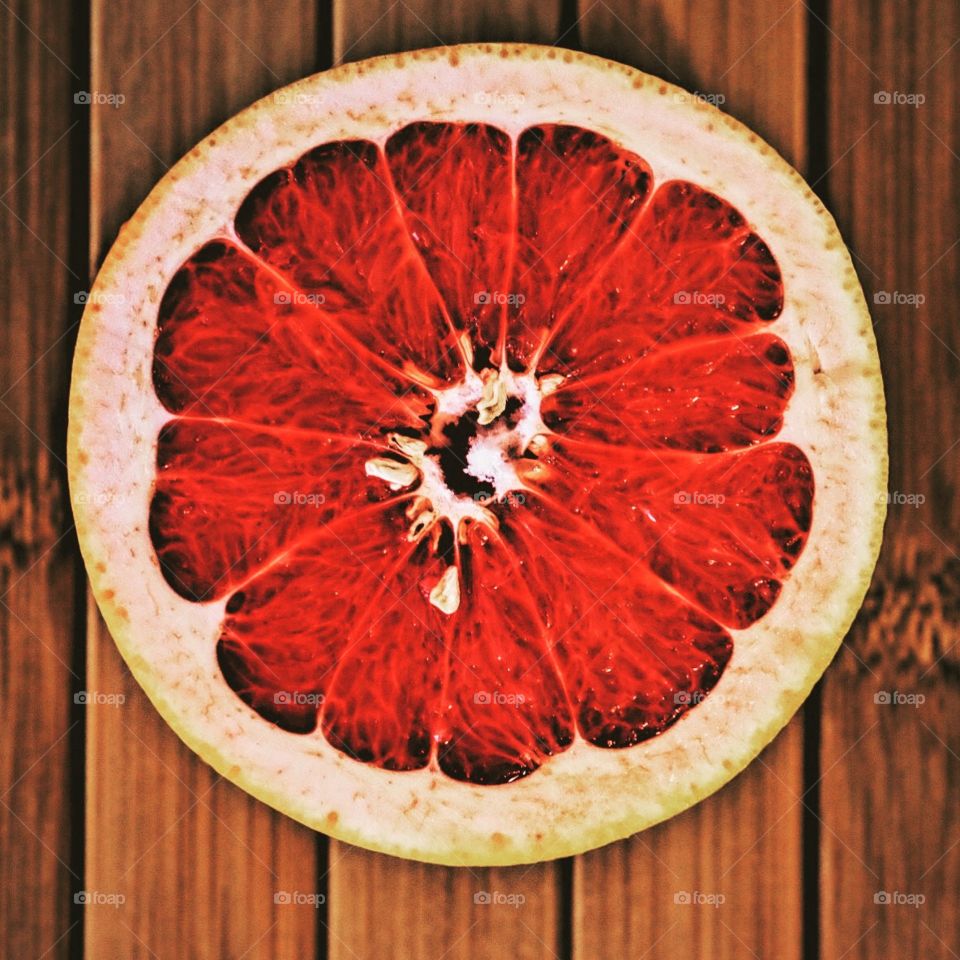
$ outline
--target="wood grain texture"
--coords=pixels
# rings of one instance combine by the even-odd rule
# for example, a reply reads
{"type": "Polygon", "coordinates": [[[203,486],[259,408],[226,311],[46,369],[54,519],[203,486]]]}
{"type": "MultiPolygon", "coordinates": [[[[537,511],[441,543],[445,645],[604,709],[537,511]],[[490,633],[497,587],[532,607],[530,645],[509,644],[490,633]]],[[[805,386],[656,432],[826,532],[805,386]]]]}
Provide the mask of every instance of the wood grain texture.
{"type": "MultiPolygon", "coordinates": [[[[87,753],[87,885],[90,890],[126,897],[120,908],[90,905],[85,914],[86,956],[101,958],[236,958],[276,960],[314,955],[319,913],[313,906],[274,902],[277,895],[317,893],[316,835],[262,805],[223,780],[182,745],[155,712],[126,669],[98,616],[90,623],[88,667],[90,689],[125,698],[120,706],[97,706],[89,712],[87,753]]],[[[261,94],[311,71],[314,60],[315,24],[313,4],[305,2],[194,2],[118,5],[98,0],[93,9],[92,70],[94,90],[126,97],[121,106],[96,108],[93,114],[93,256],[103,255],[121,222],[130,215],[162,173],[208,131],[261,94]]]]}
{"type": "Polygon", "coordinates": [[[627,840],[576,858],[573,886],[573,957],[586,959],[601,958],[686,955],[722,960],[741,960],[745,957],[799,958],[802,954],[801,852],[803,723],[799,716],[751,766],[722,791],[676,818],[627,840]]]}
{"type": "Polygon", "coordinates": [[[0,8],[0,54],[3,94],[0,109],[0,411],[0,797],[0,956],[65,958],[77,933],[72,899],[84,885],[72,856],[70,745],[82,734],[82,707],[73,705],[73,693],[83,690],[82,678],[74,670],[72,648],[78,615],[80,571],[73,548],[63,452],[66,392],[74,326],[79,311],[72,299],[86,288],[86,277],[71,269],[70,208],[71,151],[82,123],[82,111],[73,107],[73,92],[81,89],[81,69],[74,62],[69,30],[72,18],[68,2],[51,2],[45,10],[17,0],[0,8]]]}
{"type": "MultiPolygon", "coordinates": [[[[408,960],[452,960],[515,957],[520,960],[555,959],[562,948],[564,903],[563,865],[556,863],[514,868],[480,869],[450,869],[398,860],[337,843],[331,843],[329,876],[330,906],[329,956],[334,960],[369,960],[393,955],[408,960]],[[510,902],[484,902],[483,894],[513,898],[510,902]]],[[[444,4],[419,2],[355,4],[340,0],[334,4],[334,59],[338,62],[390,51],[455,42],[490,41],[507,38],[552,43],[559,32],[559,3],[444,4]]]]}
{"type": "Polygon", "coordinates": [[[960,732],[960,548],[957,544],[960,448],[960,361],[958,212],[960,12],[956,4],[768,0],[435,1],[332,0],[332,50],[324,0],[182,0],[114,4],[93,0],[87,47],[87,4],[0,0],[0,243],[0,958],[273,959],[321,956],[332,960],[575,957],[582,960],[692,956],[712,960],[865,960],[957,958],[960,941],[960,732]],[[661,827],[567,863],[489,870],[452,870],[395,860],[316,837],[224,782],[176,740],[131,678],[90,601],[85,632],[81,578],[71,533],[63,450],[70,352],[88,274],[81,268],[88,225],[93,270],[118,230],[168,166],[218,123],[260,95],[327,62],[444,43],[503,39],[572,44],[640,67],[717,100],[814,176],[855,256],[871,305],[884,368],[890,418],[893,499],[880,566],[861,616],[823,685],[820,725],[797,718],[749,770],[714,797],[661,827]],[[819,857],[819,893],[803,882],[803,823],[819,857]],[[803,780],[804,738],[819,733],[819,771],[803,780]],[[74,93],[123,94],[122,106],[73,104],[74,93]],[[327,907],[275,903],[275,896],[326,893],[327,907]],[[722,894],[720,906],[677,903],[676,894],[722,894]],[[73,905],[80,890],[124,903],[73,905]],[[86,732],[86,756],[70,751],[86,732]],[[85,820],[85,865],[78,855],[85,820]],[[808,90],[808,38],[814,58],[808,90]]]}
{"type": "Polygon", "coordinates": [[[758,3],[751,0],[654,0],[638,4],[630,0],[606,0],[600,3],[580,0],[578,30],[585,50],[635,66],[703,96],[751,127],[786,157],[793,165],[802,170],[806,162],[806,18],[804,4],[786,0],[758,3]]]}
{"type": "MultiPolygon", "coordinates": [[[[733,783],[686,814],[622,843],[577,858],[574,876],[574,956],[578,958],[690,955],[733,960],[752,956],[794,960],[802,955],[803,718],[799,715],[770,747],[733,783]]],[[[626,2],[580,3],[583,48],[639,67],[707,97],[760,132],[790,160],[801,167],[805,161],[806,36],[803,6],[786,0],[761,5],[742,1],[672,2],[636,4],[626,2]]]]}
{"type": "Polygon", "coordinates": [[[956,957],[960,938],[960,806],[956,800],[960,776],[960,557],[957,539],[960,480],[960,415],[956,398],[960,364],[960,328],[956,295],[960,273],[957,221],[959,142],[956,92],[960,69],[960,13],[955,4],[838,4],[832,7],[829,42],[829,146],[828,199],[851,249],[871,305],[885,375],[891,442],[891,501],[884,548],[872,589],[837,668],[829,673],[825,687],[821,754],[822,960],[862,960],[909,955],[934,960],[956,957]]]}
{"type": "Polygon", "coordinates": [[[535,43],[554,44],[561,39],[560,0],[488,0],[484,2],[444,2],[440,0],[369,0],[360,4],[349,0],[335,0],[333,7],[333,29],[335,60],[352,61],[384,53],[467,42],[519,41],[535,43]]]}
{"type": "Polygon", "coordinates": [[[560,954],[561,916],[567,908],[559,881],[559,865],[555,863],[507,868],[448,868],[403,861],[336,843],[331,848],[330,871],[329,956],[334,960],[376,960],[391,956],[412,960],[542,960],[553,960],[560,954]]]}

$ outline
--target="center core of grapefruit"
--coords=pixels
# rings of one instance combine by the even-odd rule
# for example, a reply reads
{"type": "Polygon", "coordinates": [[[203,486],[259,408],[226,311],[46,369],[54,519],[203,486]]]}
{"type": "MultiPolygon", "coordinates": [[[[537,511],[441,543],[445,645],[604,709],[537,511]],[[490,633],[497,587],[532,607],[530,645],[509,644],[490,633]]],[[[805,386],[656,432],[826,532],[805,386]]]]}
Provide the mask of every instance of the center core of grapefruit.
{"type": "MultiPolygon", "coordinates": [[[[382,479],[393,490],[412,488],[416,498],[406,512],[411,519],[409,538],[415,540],[430,534],[436,548],[452,562],[443,575],[443,588],[430,598],[434,605],[450,614],[459,607],[458,543],[469,543],[469,523],[482,523],[496,530],[500,527],[498,507],[523,504],[525,481],[533,465],[523,462],[526,457],[536,460],[546,448],[548,429],[540,418],[541,395],[556,388],[556,378],[548,377],[538,380],[534,375],[486,367],[477,372],[469,368],[467,377],[457,386],[437,391],[429,427],[421,433],[389,433],[387,454],[365,462],[366,473],[382,479]]],[[[472,357],[472,347],[466,337],[462,342],[467,360],[472,357]]]]}

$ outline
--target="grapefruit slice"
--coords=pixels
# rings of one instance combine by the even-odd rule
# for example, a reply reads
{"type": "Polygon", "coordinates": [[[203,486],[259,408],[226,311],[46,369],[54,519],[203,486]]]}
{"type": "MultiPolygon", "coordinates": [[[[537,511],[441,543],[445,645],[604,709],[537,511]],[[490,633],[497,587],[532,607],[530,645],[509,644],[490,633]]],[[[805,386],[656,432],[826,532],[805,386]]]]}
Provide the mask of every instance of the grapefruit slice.
{"type": "Polygon", "coordinates": [[[785,161],[740,124],[657,79],[596,58],[543,47],[464,46],[382,58],[316,75],[256,104],[220,128],[173,168],[121,232],[98,277],[79,333],[70,403],[69,463],[77,528],[99,606],[132,672],[178,735],[225,776],[289,815],[343,840],[403,856],[450,864],[516,863],[572,854],[648,827],[705,797],[741,770],[790,718],[832,658],[865,593],[880,543],[886,474],[884,399],[871,323],[847,252],[829,215],[785,161]]]}

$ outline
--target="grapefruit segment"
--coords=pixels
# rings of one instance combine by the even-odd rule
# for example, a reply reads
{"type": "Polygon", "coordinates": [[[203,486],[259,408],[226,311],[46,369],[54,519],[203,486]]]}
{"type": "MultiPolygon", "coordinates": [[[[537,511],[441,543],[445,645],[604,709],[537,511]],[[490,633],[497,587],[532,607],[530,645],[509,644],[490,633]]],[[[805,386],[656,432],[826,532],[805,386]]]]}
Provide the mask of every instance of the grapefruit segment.
{"type": "Polygon", "coordinates": [[[566,313],[567,322],[555,324],[546,354],[561,372],[575,371],[584,376],[606,371],[660,346],[684,338],[742,332],[776,318],[782,309],[783,291],[779,267],[766,244],[750,228],[739,211],[710,192],[686,181],[672,181],[659,186],[633,226],[626,231],[613,253],[580,289],[577,304],[566,313]]]}
{"type": "Polygon", "coordinates": [[[564,380],[544,401],[541,408],[545,424],[569,441],[649,450],[659,448],[711,453],[745,447],[768,440],[779,431],[794,385],[794,373],[788,349],[781,339],[765,333],[754,336],[683,340],[642,355],[631,361],[624,359],[609,370],[588,377],[564,380]]]}
{"type": "Polygon", "coordinates": [[[428,708],[435,708],[431,670],[435,673],[440,648],[436,630],[418,596],[421,580],[439,575],[442,566],[418,544],[408,543],[399,551],[391,549],[406,530],[388,501],[312,527],[287,553],[276,558],[229,598],[217,657],[229,685],[260,715],[298,733],[315,729],[322,713],[324,731],[348,754],[395,770],[418,767],[416,742],[426,736],[428,744],[423,763],[429,754],[428,708]],[[406,681],[412,661],[422,682],[413,685],[406,681]]]}
{"type": "MultiPolygon", "coordinates": [[[[724,625],[742,629],[755,622],[767,612],[778,597],[784,581],[804,547],[812,520],[814,481],[809,461],[800,449],[790,444],[769,444],[734,455],[724,455],[708,459],[686,474],[684,486],[667,497],[668,489],[661,489],[657,525],[662,534],[654,541],[650,555],[651,568],[670,585],[724,625]]],[[[650,529],[651,541],[657,533],[650,529]]]]}
{"type": "Polygon", "coordinates": [[[415,249],[397,206],[383,154],[373,142],[342,141],[317,147],[288,168],[276,171],[256,186],[239,209],[235,222],[236,234],[250,250],[292,284],[295,301],[322,307],[317,323],[332,318],[368,350],[418,379],[438,384],[451,381],[462,372],[456,338],[442,303],[415,249]]]}
{"type": "Polygon", "coordinates": [[[524,580],[524,564],[513,556],[511,545],[475,526],[462,549],[465,593],[460,615],[451,619],[447,627],[448,665],[437,738],[439,768],[453,778],[484,784],[505,783],[534,772],[551,756],[567,748],[574,738],[571,709],[551,647],[551,641],[524,580]]]}
{"type": "Polygon", "coordinates": [[[341,464],[369,454],[371,449],[363,440],[304,432],[279,431],[211,419],[177,419],[163,429],[158,440],[157,478],[150,508],[150,532],[164,576],[171,587],[182,596],[202,601],[218,598],[287,549],[295,538],[345,516],[372,497],[386,496],[379,485],[372,485],[367,477],[338,469],[341,464]]]}
{"type": "Polygon", "coordinates": [[[153,367],[153,383],[158,397],[167,409],[182,416],[207,417],[276,426],[285,430],[306,429],[331,432],[339,437],[373,429],[381,416],[415,425],[427,407],[428,394],[397,371],[386,368],[315,304],[304,301],[259,262],[227,241],[214,241],[198,251],[175,273],[160,304],[153,367]]]}
{"type": "Polygon", "coordinates": [[[388,165],[405,217],[408,231],[449,312],[454,327],[469,334],[471,344],[497,346],[502,340],[510,265],[514,242],[515,201],[513,194],[513,149],[511,139],[504,131],[490,125],[425,122],[410,125],[392,135],[384,146],[388,165]]]}
{"type": "Polygon", "coordinates": [[[687,455],[666,451],[631,451],[628,458],[614,459],[605,447],[559,443],[545,465],[550,500],[590,525],[601,539],[617,545],[632,562],[648,568],[707,615],[729,627],[744,628],[768,611],[804,546],[812,520],[814,477],[804,453],[791,444],[766,444],[735,453],[687,455]]]}
{"type": "MultiPolygon", "coordinates": [[[[350,610],[350,599],[339,620],[350,637],[329,680],[330,688],[322,712],[322,729],[329,742],[354,759],[390,770],[415,770],[427,766],[434,754],[434,727],[445,656],[441,630],[443,615],[425,601],[425,593],[443,574],[444,562],[427,549],[427,542],[405,546],[398,554],[378,537],[375,555],[371,555],[371,571],[386,559],[394,562],[387,572],[367,589],[363,603],[350,610]],[[352,614],[356,626],[343,614],[352,614]]],[[[352,586],[342,592],[346,599],[358,594],[352,586]]],[[[344,555],[351,556],[352,545],[346,542],[344,555]]],[[[264,622],[264,633],[269,636],[273,628],[264,622]]]]}
{"type": "Polygon", "coordinates": [[[517,363],[530,365],[542,350],[546,334],[564,315],[572,302],[582,290],[585,279],[595,275],[639,214],[653,182],[648,163],[598,133],[571,125],[549,124],[528,128],[516,138],[516,167],[517,224],[515,266],[510,288],[510,353],[517,363]]]}
{"type": "Polygon", "coordinates": [[[557,657],[574,707],[581,736],[594,745],[607,748],[626,748],[662,732],[705,696],[720,677],[732,651],[732,639],[721,627],[668,589],[649,572],[644,550],[631,557],[622,547],[636,539],[619,540],[620,529],[602,533],[554,505],[535,498],[516,526],[516,546],[529,579],[531,593],[540,597],[544,620],[551,625],[557,657]]]}

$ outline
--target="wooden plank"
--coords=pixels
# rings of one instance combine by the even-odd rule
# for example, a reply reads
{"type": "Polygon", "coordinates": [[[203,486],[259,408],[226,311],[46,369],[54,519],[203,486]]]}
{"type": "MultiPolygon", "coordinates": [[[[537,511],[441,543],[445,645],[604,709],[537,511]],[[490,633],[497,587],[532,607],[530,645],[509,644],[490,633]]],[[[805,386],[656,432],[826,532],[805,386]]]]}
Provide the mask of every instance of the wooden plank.
{"type": "Polygon", "coordinates": [[[955,395],[960,369],[960,319],[955,292],[960,281],[956,198],[960,189],[956,90],[960,72],[960,9],[927,0],[911,5],[872,3],[830,5],[829,60],[830,68],[828,200],[851,247],[870,302],[884,369],[890,427],[892,497],[883,553],[869,598],[837,669],[831,672],[825,687],[821,767],[822,959],[829,960],[914,956],[934,960],[955,957],[960,938],[960,812],[955,789],[960,778],[960,645],[960,549],[956,535],[960,488],[960,416],[955,395]]]}
{"type": "MultiPolygon", "coordinates": [[[[515,868],[451,869],[398,860],[337,843],[331,843],[329,872],[330,907],[329,956],[334,960],[373,960],[392,955],[411,960],[449,960],[515,957],[519,960],[556,957],[563,948],[563,865],[554,863],[515,868]],[[474,901],[481,893],[515,895],[511,905],[474,901]]],[[[334,60],[355,60],[373,54],[440,44],[510,38],[551,43],[559,33],[559,3],[526,2],[437,5],[423,2],[392,3],[386,0],[361,5],[339,0],[334,5],[334,60]]]]}
{"type": "MultiPolygon", "coordinates": [[[[88,670],[90,689],[125,697],[122,705],[92,707],[88,721],[87,886],[92,891],[126,897],[120,908],[91,905],[85,915],[86,954],[90,957],[222,957],[273,960],[314,955],[319,913],[312,907],[274,903],[276,893],[314,893],[318,883],[316,835],[263,806],[220,778],[177,740],[132,680],[98,616],[90,625],[88,670]]],[[[112,4],[97,0],[92,9],[93,90],[126,97],[120,107],[96,107],[93,112],[92,257],[102,256],[120,226],[170,164],[221,121],[267,91],[312,71],[316,31],[314,5],[306,0],[244,0],[225,4],[176,0],[161,4],[112,4]]]]}
{"type": "Polygon", "coordinates": [[[387,0],[359,3],[335,0],[333,7],[334,48],[337,61],[353,61],[385,53],[467,42],[509,41],[554,44],[560,35],[560,3],[556,0],[538,3],[533,0],[488,0],[484,2],[440,3],[421,0],[414,2],[387,0]]]}
{"type": "Polygon", "coordinates": [[[448,868],[403,861],[332,842],[330,864],[329,956],[334,960],[372,960],[392,956],[413,960],[501,960],[507,956],[521,960],[554,960],[560,953],[560,920],[564,907],[559,879],[560,866],[556,863],[507,868],[448,868]]]}
{"type": "Polygon", "coordinates": [[[43,7],[18,0],[0,6],[3,104],[0,108],[0,420],[0,703],[3,711],[0,738],[0,956],[66,958],[80,938],[72,896],[84,886],[73,852],[71,745],[82,741],[81,706],[74,707],[72,693],[83,688],[82,676],[74,671],[72,644],[82,612],[80,569],[71,530],[64,458],[65,401],[74,322],[78,311],[72,299],[86,288],[86,277],[71,267],[71,151],[83,138],[78,116],[74,116],[73,93],[81,88],[82,65],[75,62],[70,40],[71,4],[54,0],[43,7]]]}
{"type": "MultiPolygon", "coordinates": [[[[577,858],[574,875],[573,955],[580,958],[691,955],[719,960],[752,956],[794,960],[802,954],[803,719],[799,716],[744,774],[713,797],[683,815],[624,842],[577,858]],[[720,906],[682,902],[695,892],[724,898],[720,906]]],[[[805,163],[806,30],[803,5],[786,0],[762,4],[739,0],[634,4],[625,0],[600,4],[580,3],[583,48],[634,65],[708,97],[759,131],[794,164],[805,163]]]]}
{"type": "Polygon", "coordinates": [[[688,954],[718,960],[749,957],[799,958],[802,954],[801,853],[803,722],[797,717],[751,767],[723,790],[686,813],[629,839],[575,859],[573,921],[574,957],[663,956],[688,954]],[[696,905],[695,894],[715,898],[696,905]]]}
{"type": "Polygon", "coordinates": [[[678,0],[637,3],[625,0],[595,4],[580,0],[578,28],[585,50],[635,66],[705,96],[759,133],[801,171],[806,163],[806,14],[804,5],[786,0],[763,3],[752,0],[678,0]]]}

